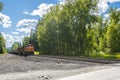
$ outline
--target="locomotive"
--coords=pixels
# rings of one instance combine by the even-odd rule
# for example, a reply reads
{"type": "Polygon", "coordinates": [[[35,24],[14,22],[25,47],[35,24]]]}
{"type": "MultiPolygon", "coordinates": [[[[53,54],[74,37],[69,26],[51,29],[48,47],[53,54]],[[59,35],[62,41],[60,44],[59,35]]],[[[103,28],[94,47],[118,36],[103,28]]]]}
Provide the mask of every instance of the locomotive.
{"type": "Polygon", "coordinates": [[[15,54],[28,56],[29,55],[34,55],[34,45],[33,44],[29,44],[24,47],[18,48],[14,51],[15,54]]]}

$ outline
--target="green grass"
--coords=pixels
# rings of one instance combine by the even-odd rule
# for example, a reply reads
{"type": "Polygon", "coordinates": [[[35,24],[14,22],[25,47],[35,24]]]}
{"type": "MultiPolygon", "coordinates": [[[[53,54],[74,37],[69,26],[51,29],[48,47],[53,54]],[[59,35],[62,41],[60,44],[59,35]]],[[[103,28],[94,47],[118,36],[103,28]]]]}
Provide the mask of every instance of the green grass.
{"type": "Polygon", "coordinates": [[[40,52],[36,51],[35,50],[34,55],[40,55],[40,52]]]}
{"type": "MultiPolygon", "coordinates": [[[[112,59],[120,59],[120,53],[112,54],[107,54],[103,52],[97,52],[99,53],[94,53],[87,55],[82,55],[79,57],[86,57],[95,58],[99,58],[112,59]]],[[[34,55],[40,55],[40,52],[38,51],[36,51],[35,50],[34,55]]],[[[76,57],[77,57],[77,56],[76,55],[76,57]]]]}
{"type": "Polygon", "coordinates": [[[0,55],[3,55],[8,53],[0,53],[0,55]]]}
{"type": "Polygon", "coordinates": [[[102,52],[94,54],[89,54],[89,57],[96,58],[103,58],[116,59],[120,59],[120,53],[116,54],[106,54],[102,52]]]}

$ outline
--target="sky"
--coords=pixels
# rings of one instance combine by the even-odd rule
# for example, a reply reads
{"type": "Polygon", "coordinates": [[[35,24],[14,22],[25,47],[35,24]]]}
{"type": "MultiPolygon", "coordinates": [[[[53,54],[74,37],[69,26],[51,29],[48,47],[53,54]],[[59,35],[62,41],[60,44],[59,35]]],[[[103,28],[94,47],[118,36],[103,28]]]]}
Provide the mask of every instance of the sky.
{"type": "MultiPolygon", "coordinates": [[[[41,19],[44,14],[46,14],[46,9],[47,11],[50,7],[55,5],[56,4],[65,4],[64,1],[66,0],[0,0],[3,4],[3,9],[0,13],[0,19],[1,17],[0,26],[0,31],[3,35],[6,40],[6,45],[7,47],[11,47],[11,45],[15,42],[21,42],[24,36],[26,36],[30,35],[31,30],[34,30],[36,26],[39,19],[41,19]]],[[[108,17],[108,9],[111,7],[116,7],[119,11],[120,9],[120,0],[99,0],[99,4],[97,5],[99,9],[99,13],[96,13],[99,15],[104,14],[105,17],[108,17]]]]}

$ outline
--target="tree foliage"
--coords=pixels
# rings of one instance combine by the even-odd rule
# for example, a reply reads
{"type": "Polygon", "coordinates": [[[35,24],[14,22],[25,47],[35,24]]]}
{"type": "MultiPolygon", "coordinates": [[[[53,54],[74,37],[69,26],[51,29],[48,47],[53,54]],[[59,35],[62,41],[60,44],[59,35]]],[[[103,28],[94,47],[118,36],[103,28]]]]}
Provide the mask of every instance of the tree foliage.
{"type": "Polygon", "coordinates": [[[0,11],[4,10],[3,9],[3,4],[4,3],[0,2],[0,11]]]}
{"type": "Polygon", "coordinates": [[[1,33],[0,31],[0,54],[7,52],[6,51],[5,39],[4,38],[1,33]]]}
{"type": "MultiPolygon", "coordinates": [[[[82,55],[88,55],[92,53],[97,53],[101,51],[103,52],[107,52],[107,53],[111,51],[113,53],[120,52],[120,19],[120,12],[116,10],[113,9],[109,14],[110,14],[110,19],[104,19],[103,17],[92,14],[97,11],[97,0],[66,0],[65,3],[66,4],[60,5],[62,4],[58,4],[50,8],[50,9],[42,18],[39,22],[37,26],[36,31],[30,35],[29,39],[29,43],[31,43],[35,45],[36,47],[37,45],[36,50],[38,50],[42,53],[40,54],[59,55],[73,55],[77,56],[82,55]]],[[[25,39],[24,37],[24,41],[26,42],[25,39]]]]}
{"type": "MultiPolygon", "coordinates": [[[[3,53],[7,52],[6,45],[5,44],[5,40],[0,31],[0,54],[3,53]]],[[[2,11],[3,7],[3,3],[1,1],[0,3],[0,11],[2,11]]],[[[1,17],[0,20],[1,22],[1,17]]]]}
{"type": "Polygon", "coordinates": [[[11,48],[11,51],[15,51],[16,49],[21,47],[20,43],[16,42],[14,42],[11,48]]]}
{"type": "Polygon", "coordinates": [[[106,41],[107,45],[107,46],[111,53],[115,53],[120,52],[120,11],[118,11],[115,9],[113,9],[110,14],[110,23],[108,29],[107,27],[106,37],[107,43],[106,41]]]}
{"type": "Polygon", "coordinates": [[[97,17],[91,14],[90,15],[90,11],[94,11],[96,7],[97,2],[95,1],[97,0],[66,0],[65,5],[59,5],[59,4],[53,7],[51,7],[50,11],[45,15],[44,16],[40,22],[37,29],[37,37],[40,49],[41,52],[42,50],[42,53],[49,54],[67,55],[78,55],[85,54],[85,52],[87,48],[86,44],[87,36],[86,37],[87,32],[86,25],[90,24],[91,23],[95,22],[96,19],[97,21],[97,17]]]}

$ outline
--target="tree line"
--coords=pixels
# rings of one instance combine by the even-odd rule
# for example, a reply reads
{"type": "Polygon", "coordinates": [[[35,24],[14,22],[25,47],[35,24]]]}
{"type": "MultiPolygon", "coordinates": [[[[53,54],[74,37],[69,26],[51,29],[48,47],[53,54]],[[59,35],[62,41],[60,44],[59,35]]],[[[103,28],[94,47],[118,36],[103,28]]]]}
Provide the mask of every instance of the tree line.
{"type": "Polygon", "coordinates": [[[45,14],[39,22],[36,28],[36,30],[31,32],[30,37],[25,37],[22,44],[23,44],[23,46],[29,43],[32,44],[34,44],[35,48],[36,51],[40,51],[41,54],[52,55],[68,55],[77,56],[84,55],[88,55],[92,53],[96,54],[100,52],[108,53],[112,53],[112,54],[120,52],[120,10],[114,9],[111,8],[109,12],[109,18],[105,18],[101,16],[96,15],[93,13],[97,13],[98,9],[97,7],[98,1],[99,0],[66,0],[64,5],[58,4],[50,8],[50,10],[48,10],[47,14],[45,14]]]}
{"type": "Polygon", "coordinates": [[[6,44],[4,37],[3,38],[1,31],[0,33],[0,54],[2,54],[6,52],[7,50],[6,51],[6,47],[5,42],[6,44]]]}
{"type": "MultiPolygon", "coordinates": [[[[6,52],[7,51],[6,47],[6,43],[4,38],[1,32],[0,33],[0,54],[2,54],[6,52]]],[[[2,11],[3,7],[3,3],[1,1],[0,3],[0,11],[2,11]]],[[[0,17],[0,23],[2,19],[0,17]]]]}

